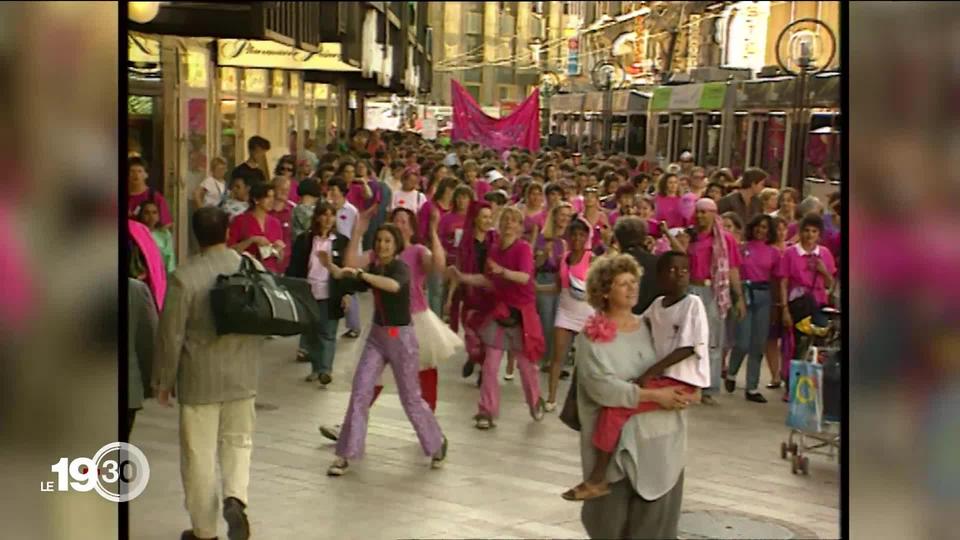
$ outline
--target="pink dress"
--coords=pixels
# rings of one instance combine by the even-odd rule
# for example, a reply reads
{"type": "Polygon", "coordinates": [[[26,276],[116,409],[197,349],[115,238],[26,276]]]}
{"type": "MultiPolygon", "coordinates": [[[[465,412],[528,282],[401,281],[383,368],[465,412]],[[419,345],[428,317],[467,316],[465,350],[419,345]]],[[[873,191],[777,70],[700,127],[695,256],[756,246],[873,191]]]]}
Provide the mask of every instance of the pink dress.
{"type": "MultiPolygon", "coordinates": [[[[266,216],[263,229],[251,212],[246,212],[237,216],[230,224],[228,244],[234,245],[256,236],[263,236],[273,243],[279,240],[283,241],[283,229],[280,221],[271,215],[266,216]]],[[[251,244],[245,251],[261,262],[268,271],[279,274],[282,261],[275,256],[271,256],[265,259],[261,259],[259,247],[255,244],[251,244]]]]}

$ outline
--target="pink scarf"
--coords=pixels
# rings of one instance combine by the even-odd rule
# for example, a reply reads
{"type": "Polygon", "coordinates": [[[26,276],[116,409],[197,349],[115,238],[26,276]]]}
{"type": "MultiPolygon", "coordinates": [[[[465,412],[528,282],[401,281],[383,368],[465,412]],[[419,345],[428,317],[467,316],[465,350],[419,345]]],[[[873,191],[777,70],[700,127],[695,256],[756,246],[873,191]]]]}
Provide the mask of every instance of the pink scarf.
{"type": "MultiPolygon", "coordinates": [[[[715,216],[711,233],[713,242],[712,248],[711,271],[712,288],[718,307],[721,320],[725,319],[728,311],[732,305],[730,292],[729,265],[729,254],[724,232],[721,226],[719,216],[715,216]]],[[[703,198],[696,202],[696,210],[712,211],[715,215],[718,209],[714,200],[707,198],[703,198]]]]}

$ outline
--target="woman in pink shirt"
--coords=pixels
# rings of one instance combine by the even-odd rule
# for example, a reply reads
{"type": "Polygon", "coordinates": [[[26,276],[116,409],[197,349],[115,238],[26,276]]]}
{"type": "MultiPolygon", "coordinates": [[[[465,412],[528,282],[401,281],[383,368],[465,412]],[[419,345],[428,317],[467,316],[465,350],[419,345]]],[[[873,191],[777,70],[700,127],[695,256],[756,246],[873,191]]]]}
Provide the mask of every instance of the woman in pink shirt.
{"type": "Polygon", "coordinates": [[[573,338],[581,332],[586,321],[595,311],[586,300],[586,277],[594,254],[586,248],[591,228],[583,218],[572,220],[566,231],[565,237],[568,249],[561,259],[557,279],[559,295],[553,333],[553,356],[551,366],[547,401],[544,409],[549,412],[555,410],[557,389],[561,373],[561,366],[569,351],[573,338]]]}
{"type": "Polygon", "coordinates": [[[362,171],[368,172],[370,168],[359,163],[355,165],[351,162],[345,162],[340,167],[338,174],[343,177],[348,186],[347,201],[356,207],[359,212],[367,209],[374,205],[379,203],[379,185],[375,182],[371,182],[369,176],[358,174],[362,171]]]}
{"type": "Polygon", "coordinates": [[[492,308],[480,314],[480,336],[486,348],[478,413],[475,417],[477,429],[488,430],[499,413],[500,392],[498,374],[504,352],[514,355],[520,372],[523,389],[530,414],[536,422],[542,420],[544,413],[544,403],[540,393],[538,373],[535,363],[541,356],[545,347],[541,324],[536,309],[533,250],[529,243],[522,239],[523,215],[517,208],[505,207],[502,211],[499,224],[499,237],[489,241],[485,268],[482,273],[466,274],[453,270],[457,281],[469,286],[484,288],[491,298],[492,308]]]}
{"type": "MultiPolygon", "coordinates": [[[[771,309],[771,319],[765,355],[768,367],[771,373],[771,382],[766,385],[767,389],[779,389],[783,384],[781,373],[781,346],[780,342],[783,332],[780,309],[771,309]]],[[[778,217],[772,217],[772,225],[775,231],[775,240],[771,245],[777,250],[781,257],[787,248],[788,225],[784,220],[778,217]]],[[[778,280],[776,286],[778,292],[780,284],[778,280]]],[[[778,279],[782,277],[777,269],[778,279]]],[[[780,299],[776,304],[783,303],[780,299]]]]}
{"type": "Polygon", "coordinates": [[[525,187],[522,202],[517,206],[524,213],[524,239],[529,243],[533,243],[544,225],[546,216],[546,208],[543,187],[542,183],[532,182],[525,187]]]}
{"type": "Polygon", "coordinates": [[[730,312],[741,320],[747,315],[739,274],[741,262],[740,252],[735,237],[721,228],[721,219],[717,212],[717,205],[712,199],[702,198],[696,204],[695,223],[696,237],[690,243],[687,251],[690,259],[690,292],[700,297],[707,311],[710,340],[711,386],[703,391],[703,403],[712,405],[717,403],[712,396],[719,391],[722,374],[722,355],[724,336],[724,321],[730,312]]]}
{"type": "Polygon", "coordinates": [[[285,176],[279,176],[274,179],[273,185],[274,191],[274,202],[273,207],[269,213],[273,217],[280,221],[283,232],[282,240],[287,247],[283,252],[283,256],[279,268],[279,272],[285,272],[290,260],[291,251],[294,240],[292,227],[293,211],[297,205],[289,199],[291,188],[291,179],[285,176]]]}
{"type": "MultiPolygon", "coordinates": [[[[474,197],[473,192],[469,186],[461,185],[456,187],[453,193],[453,209],[441,218],[439,224],[439,234],[442,245],[445,251],[451,254],[447,259],[447,266],[453,266],[457,263],[455,255],[456,251],[464,234],[464,228],[467,212],[474,197]]],[[[437,270],[442,272],[446,268],[444,267],[437,270]]]]}
{"type": "MultiPolygon", "coordinates": [[[[440,181],[435,191],[433,198],[424,203],[417,215],[419,226],[418,237],[423,238],[428,237],[430,218],[435,209],[439,212],[441,222],[447,213],[451,211],[453,200],[454,190],[458,183],[457,179],[448,177],[440,181]]],[[[427,281],[428,287],[428,299],[431,309],[442,318],[445,299],[443,277],[442,273],[430,273],[427,281]]]]}
{"type": "Polygon", "coordinates": [[[583,198],[584,204],[583,217],[591,227],[591,234],[588,240],[587,249],[592,250],[603,243],[603,239],[605,231],[612,231],[609,225],[609,220],[606,214],[600,205],[599,193],[596,188],[591,187],[584,190],[583,198]]]}
{"type": "Polygon", "coordinates": [[[800,223],[800,242],[788,248],[784,253],[781,261],[780,274],[783,279],[780,286],[781,297],[787,300],[781,307],[784,328],[792,328],[794,323],[811,316],[813,324],[817,326],[826,326],[826,320],[819,309],[829,304],[828,291],[834,285],[836,269],[835,261],[829,250],[819,245],[819,241],[823,228],[823,219],[815,214],[809,214],[800,223]]]}
{"type": "Polygon", "coordinates": [[[758,390],[762,359],[769,332],[773,292],[779,292],[778,278],[781,255],[774,245],[778,236],[771,216],[761,214],[755,217],[745,229],[745,241],[741,246],[742,263],[740,270],[747,308],[747,316],[736,323],[734,346],[730,358],[725,384],[726,390],[732,393],[736,388],[736,378],[743,360],[748,354],[746,400],[766,404],[766,400],[758,390]]]}
{"type": "Polygon", "coordinates": [[[278,274],[286,246],[283,240],[283,229],[280,221],[268,214],[273,207],[274,193],[272,186],[268,184],[258,183],[251,187],[250,196],[252,202],[251,209],[237,217],[230,223],[228,245],[239,253],[248,253],[261,262],[267,270],[278,274]]]}
{"type": "Polygon", "coordinates": [[[679,190],[679,181],[677,175],[670,173],[666,173],[660,177],[657,186],[657,195],[654,202],[656,211],[655,216],[655,221],[666,221],[669,228],[685,227],[690,225],[690,221],[689,217],[683,215],[681,207],[681,198],[679,190]]]}

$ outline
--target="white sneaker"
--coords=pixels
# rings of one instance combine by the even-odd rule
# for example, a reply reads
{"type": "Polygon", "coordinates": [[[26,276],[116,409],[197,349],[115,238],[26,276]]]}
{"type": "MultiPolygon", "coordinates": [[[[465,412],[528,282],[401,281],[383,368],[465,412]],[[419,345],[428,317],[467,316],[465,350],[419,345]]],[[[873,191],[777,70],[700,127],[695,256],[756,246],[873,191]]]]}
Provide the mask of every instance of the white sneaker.
{"type": "Polygon", "coordinates": [[[557,406],[558,405],[554,402],[548,401],[544,403],[544,410],[547,412],[553,412],[556,410],[557,406]]]}

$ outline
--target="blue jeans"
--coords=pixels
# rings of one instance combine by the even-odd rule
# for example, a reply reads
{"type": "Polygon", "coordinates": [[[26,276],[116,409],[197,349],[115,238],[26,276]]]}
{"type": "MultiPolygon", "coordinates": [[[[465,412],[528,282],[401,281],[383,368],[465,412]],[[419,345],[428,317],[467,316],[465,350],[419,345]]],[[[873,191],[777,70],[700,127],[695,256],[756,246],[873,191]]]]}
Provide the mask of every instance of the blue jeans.
{"type": "MultiPolygon", "coordinates": [[[[357,296],[358,292],[351,295],[351,299],[349,309],[346,314],[346,327],[350,330],[359,333],[361,328],[358,297],[357,296]]],[[[334,333],[336,333],[336,326],[334,329],[334,333]]]]}
{"type": "MultiPolygon", "coordinates": [[[[536,292],[536,301],[537,309],[540,319],[546,344],[543,360],[544,365],[549,366],[552,361],[553,355],[553,331],[559,296],[557,293],[536,292]]],[[[538,275],[537,280],[538,284],[547,284],[546,279],[538,275]]],[[[556,274],[549,274],[553,276],[556,274]]]]}
{"type": "Polygon", "coordinates": [[[438,272],[432,272],[427,277],[427,289],[428,303],[430,308],[438,317],[443,318],[443,308],[445,301],[445,288],[443,285],[443,275],[438,272]]]}
{"type": "Polygon", "coordinates": [[[689,285],[689,292],[701,298],[707,314],[709,333],[710,379],[710,386],[702,391],[704,395],[712,395],[719,391],[722,374],[722,354],[725,338],[724,320],[720,318],[719,309],[711,287],[705,286],[689,285]]]}
{"type": "MultiPolygon", "coordinates": [[[[302,334],[302,338],[312,369],[312,373],[322,374],[331,374],[334,360],[336,344],[336,335],[339,319],[328,318],[323,321],[311,332],[302,334]]],[[[318,300],[320,312],[324,315],[328,315],[328,300],[318,300]]]]}
{"type": "Polygon", "coordinates": [[[745,286],[748,304],[746,317],[736,325],[735,342],[730,357],[727,378],[731,380],[735,380],[744,358],[749,355],[747,370],[747,392],[758,390],[761,368],[762,358],[764,354],[769,330],[771,311],[771,294],[769,290],[762,290],[745,286]]]}

